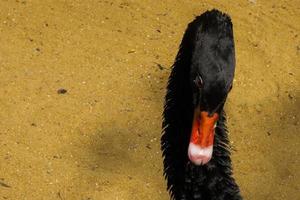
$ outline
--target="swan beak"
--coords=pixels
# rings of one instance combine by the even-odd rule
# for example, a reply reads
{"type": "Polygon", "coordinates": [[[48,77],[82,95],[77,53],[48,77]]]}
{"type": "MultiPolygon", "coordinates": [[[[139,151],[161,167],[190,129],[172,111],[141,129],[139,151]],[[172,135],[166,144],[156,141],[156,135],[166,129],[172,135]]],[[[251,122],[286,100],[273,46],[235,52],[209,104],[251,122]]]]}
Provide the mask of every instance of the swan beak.
{"type": "Polygon", "coordinates": [[[198,165],[202,165],[207,164],[210,160],[212,156],[214,139],[214,134],[217,121],[219,117],[217,113],[212,114],[214,115],[209,115],[209,113],[204,111],[199,112],[201,111],[197,108],[194,113],[194,117],[193,121],[191,137],[190,138],[190,142],[188,150],[188,154],[189,158],[194,164],[198,165]]]}

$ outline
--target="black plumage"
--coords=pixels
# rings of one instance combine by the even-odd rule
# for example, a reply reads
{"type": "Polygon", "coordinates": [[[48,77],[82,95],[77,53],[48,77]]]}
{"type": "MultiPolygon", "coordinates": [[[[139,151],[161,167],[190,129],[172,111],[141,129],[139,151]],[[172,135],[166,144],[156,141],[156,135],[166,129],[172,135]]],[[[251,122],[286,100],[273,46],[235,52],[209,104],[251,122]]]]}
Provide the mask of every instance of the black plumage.
{"type": "Polygon", "coordinates": [[[234,47],[232,25],[230,17],[217,10],[210,10],[199,16],[192,22],[188,26],[183,38],[171,72],[168,84],[163,115],[163,131],[161,139],[161,145],[164,161],[164,174],[167,180],[167,188],[172,199],[177,200],[241,200],[240,191],[232,176],[232,172],[229,143],[226,125],[226,119],[223,107],[228,93],[231,88],[234,72],[235,63],[234,56],[234,47]],[[189,161],[187,154],[194,111],[195,107],[201,102],[201,108],[209,112],[216,112],[220,115],[215,130],[212,159],[206,164],[198,166],[189,161]],[[192,84],[194,77],[201,72],[201,77],[206,84],[203,90],[195,91],[192,84]]]}

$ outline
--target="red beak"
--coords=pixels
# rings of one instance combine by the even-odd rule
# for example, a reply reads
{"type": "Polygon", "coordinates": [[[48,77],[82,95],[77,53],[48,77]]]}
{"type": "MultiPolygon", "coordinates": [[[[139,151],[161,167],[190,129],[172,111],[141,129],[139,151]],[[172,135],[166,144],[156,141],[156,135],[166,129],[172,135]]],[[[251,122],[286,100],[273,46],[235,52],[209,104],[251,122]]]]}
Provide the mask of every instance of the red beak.
{"type": "Polygon", "coordinates": [[[188,153],[190,160],[194,163],[198,165],[206,164],[211,159],[212,155],[214,139],[214,133],[215,125],[219,117],[218,113],[214,113],[211,117],[208,113],[204,111],[200,112],[200,109],[195,109],[194,114],[191,137],[190,138],[190,143],[188,153]]]}

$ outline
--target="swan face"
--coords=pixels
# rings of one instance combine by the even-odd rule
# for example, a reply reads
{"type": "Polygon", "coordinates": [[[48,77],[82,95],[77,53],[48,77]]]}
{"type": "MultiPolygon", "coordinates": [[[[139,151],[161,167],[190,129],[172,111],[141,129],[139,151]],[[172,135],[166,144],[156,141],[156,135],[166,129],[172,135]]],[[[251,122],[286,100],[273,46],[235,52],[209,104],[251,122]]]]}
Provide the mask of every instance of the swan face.
{"type": "Polygon", "coordinates": [[[216,125],[219,118],[220,113],[222,110],[228,94],[231,88],[232,87],[228,87],[222,86],[222,83],[213,83],[213,85],[205,88],[204,81],[202,86],[197,85],[198,89],[194,90],[193,98],[194,106],[194,114],[190,139],[190,142],[188,150],[188,157],[194,164],[198,165],[202,165],[207,164],[211,160],[213,152],[214,137],[216,125]]]}
{"type": "Polygon", "coordinates": [[[213,149],[215,129],[220,113],[222,110],[233,82],[235,64],[234,61],[234,51],[230,42],[225,39],[227,41],[218,40],[218,44],[221,41],[221,45],[215,44],[212,38],[207,38],[203,40],[208,42],[204,44],[196,46],[192,61],[190,79],[193,95],[194,114],[190,139],[190,143],[188,149],[188,157],[195,165],[203,165],[207,163],[211,160],[213,153],[213,149]],[[227,51],[224,53],[221,51],[227,51]],[[226,53],[226,59],[224,56],[226,53]]]}

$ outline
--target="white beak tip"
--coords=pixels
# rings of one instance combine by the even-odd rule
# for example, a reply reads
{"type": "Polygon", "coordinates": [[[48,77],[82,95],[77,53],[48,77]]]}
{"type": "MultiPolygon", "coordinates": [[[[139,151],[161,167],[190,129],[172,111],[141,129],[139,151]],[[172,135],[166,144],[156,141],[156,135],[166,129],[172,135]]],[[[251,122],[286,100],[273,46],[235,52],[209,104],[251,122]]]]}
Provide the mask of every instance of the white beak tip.
{"type": "Polygon", "coordinates": [[[190,161],[196,165],[202,165],[206,164],[211,160],[213,149],[213,145],[212,145],[208,147],[204,147],[204,148],[197,145],[193,143],[190,143],[189,146],[188,150],[188,154],[190,161]]]}

